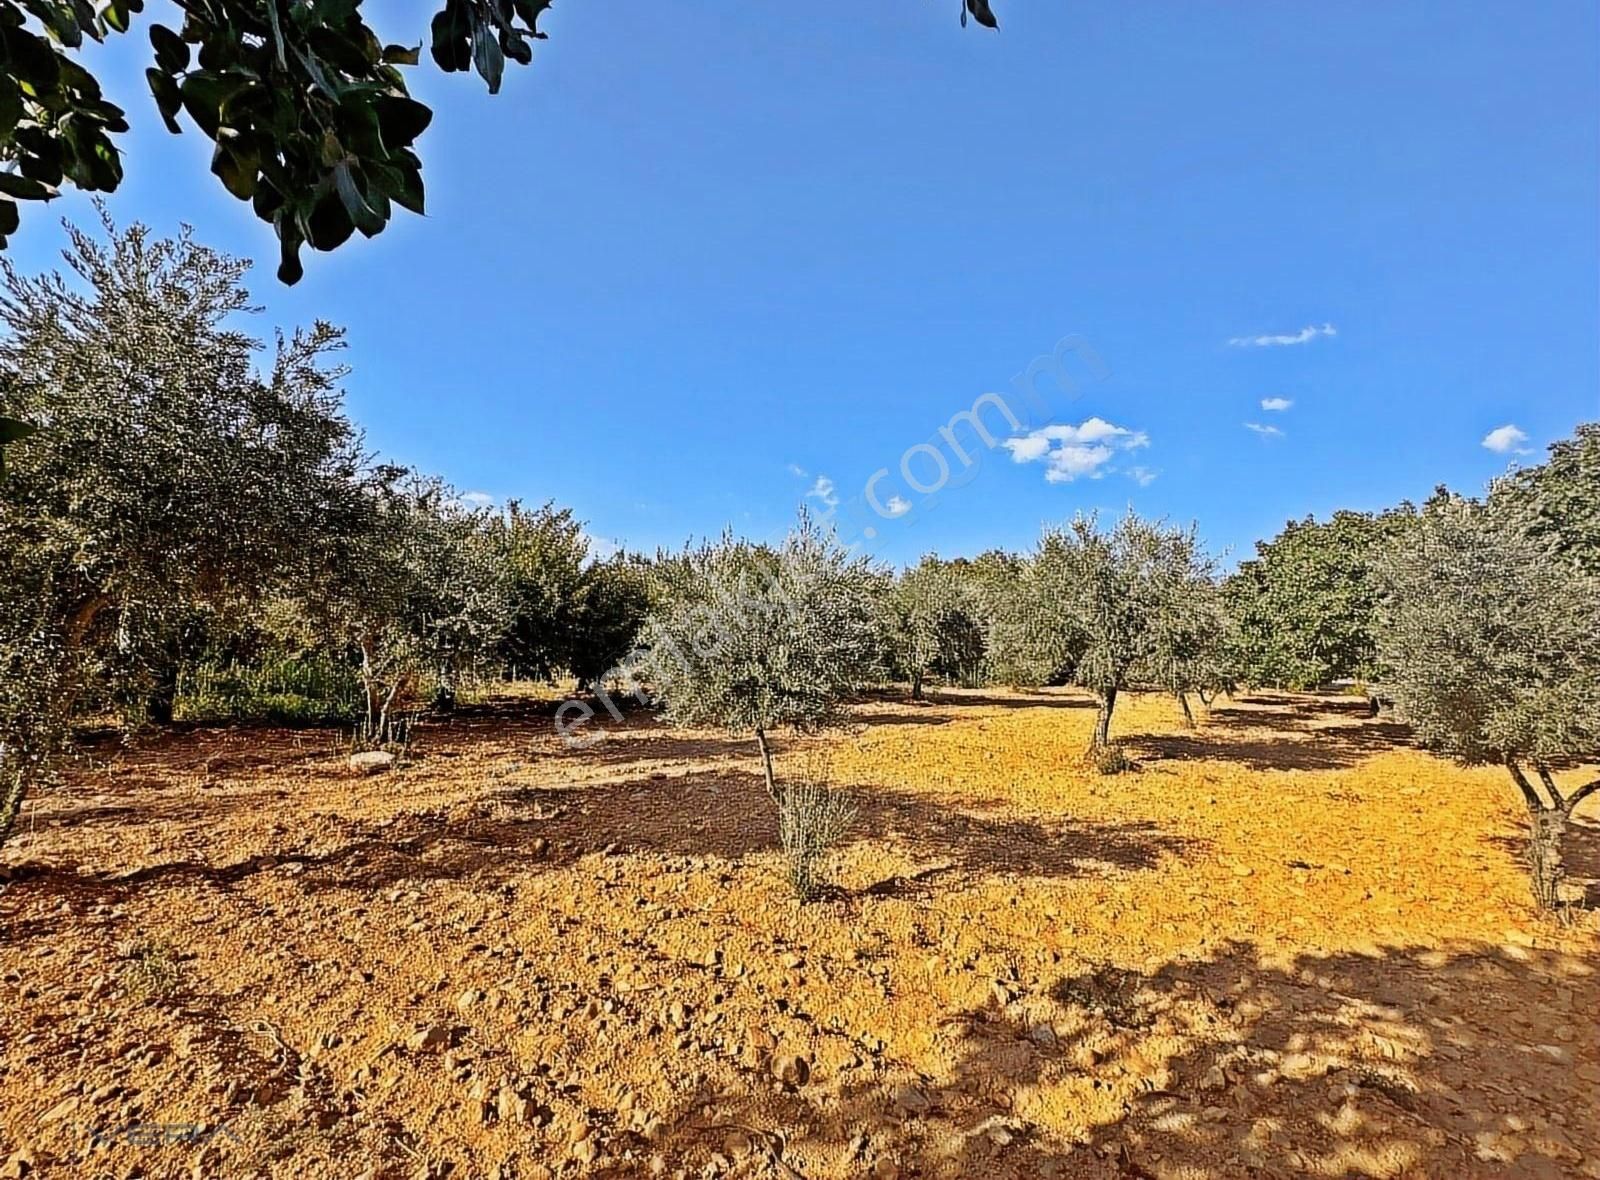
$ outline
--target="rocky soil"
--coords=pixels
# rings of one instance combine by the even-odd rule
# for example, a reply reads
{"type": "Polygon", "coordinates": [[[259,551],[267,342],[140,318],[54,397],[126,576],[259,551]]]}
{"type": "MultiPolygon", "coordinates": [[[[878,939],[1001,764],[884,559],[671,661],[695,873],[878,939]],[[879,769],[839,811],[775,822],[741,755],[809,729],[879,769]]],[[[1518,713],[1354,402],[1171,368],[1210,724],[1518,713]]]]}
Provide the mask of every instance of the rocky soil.
{"type": "MultiPolygon", "coordinates": [[[[786,895],[752,746],[724,735],[670,730],[636,715],[590,750],[566,749],[537,705],[509,698],[420,729],[413,761],[390,768],[352,768],[331,734],[212,729],[95,746],[67,784],[30,808],[0,860],[0,1177],[784,1177],[1600,1177],[1600,925],[1592,908],[1563,923],[1532,912],[1520,861],[1518,800],[1502,772],[1461,770],[1410,747],[1404,730],[1352,700],[1267,694],[1221,704],[1192,731],[1171,701],[1135,697],[1116,720],[1137,769],[1103,778],[1080,761],[1094,713],[1071,692],[1022,695],[984,691],[864,704],[855,732],[787,747],[779,762],[822,761],[862,810],[824,899],[802,907],[786,895]]],[[[1591,803],[1568,852],[1578,894],[1600,873],[1600,808],[1591,803]]]]}

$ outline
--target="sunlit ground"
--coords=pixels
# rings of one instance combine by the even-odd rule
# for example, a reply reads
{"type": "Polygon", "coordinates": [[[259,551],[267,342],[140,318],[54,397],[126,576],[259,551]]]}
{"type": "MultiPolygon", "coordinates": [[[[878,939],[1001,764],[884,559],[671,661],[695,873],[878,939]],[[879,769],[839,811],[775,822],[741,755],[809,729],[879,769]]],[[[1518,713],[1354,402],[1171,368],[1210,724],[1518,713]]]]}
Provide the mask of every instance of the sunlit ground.
{"type": "MultiPolygon", "coordinates": [[[[1594,910],[1562,923],[1533,913],[1520,859],[1520,808],[1503,771],[1465,771],[1409,747],[1404,729],[1349,699],[1267,694],[1223,702],[1193,730],[1169,699],[1131,698],[1113,723],[1138,768],[1102,778],[1080,762],[1094,716],[1087,697],[981,691],[864,704],[855,733],[785,746],[779,767],[819,769],[854,789],[861,815],[822,900],[801,908],[787,894],[751,742],[667,728],[637,715],[591,750],[563,747],[537,693],[489,701],[419,733],[414,764],[370,779],[350,773],[332,733],[203,729],[131,748],[103,744],[64,790],[39,800],[4,853],[13,880],[0,895],[0,1161],[29,1156],[34,1175],[354,1177],[618,1175],[881,1177],[1600,1176],[1600,1058],[1594,910]]],[[[1577,897],[1600,875],[1600,806],[1591,802],[1567,853],[1577,897]]]]}

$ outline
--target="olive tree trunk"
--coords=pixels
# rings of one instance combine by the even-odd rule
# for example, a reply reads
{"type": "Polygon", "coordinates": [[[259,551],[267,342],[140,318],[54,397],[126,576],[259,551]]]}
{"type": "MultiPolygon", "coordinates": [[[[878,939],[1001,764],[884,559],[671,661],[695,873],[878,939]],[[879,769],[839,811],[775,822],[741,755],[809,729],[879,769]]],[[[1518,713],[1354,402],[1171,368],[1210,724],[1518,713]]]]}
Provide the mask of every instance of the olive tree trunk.
{"type": "Polygon", "coordinates": [[[779,795],[776,787],[771,750],[765,730],[760,727],[756,727],[755,734],[762,760],[765,788],[769,796],[775,804],[779,802],[779,795]]]}
{"type": "Polygon", "coordinates": [[[8,749],[4,743],[0,743],[0,848],[4,845],[11,832],[27,792],[28,787],[26,765],[16,753],[8,749]]]}
{"type": "Polygon", "coordinates": [[[1506,765],[1528,808],[1529,816],[1528,860],[1531,890],[1536,904],[1545,909],[1559,908],[1564,877],[1564,839],[1574,808],[1583,800],[1600,789],[1600,778],[1581,787],[1570,796],[1563,797],[1548,766],[1536,762],[1535,770],[1550,798],[1541,797],[1514,757],[1506,757],[1506,765]]]}
{"type": "Polygon", "coordinates": [[[1102,691],[1099,695],[1099,706],[1093,739],[1093,747],[1098,750],[1106,748],[1110,742],[1110,726],[1119,691],[1115,686],[1102,691]]]}

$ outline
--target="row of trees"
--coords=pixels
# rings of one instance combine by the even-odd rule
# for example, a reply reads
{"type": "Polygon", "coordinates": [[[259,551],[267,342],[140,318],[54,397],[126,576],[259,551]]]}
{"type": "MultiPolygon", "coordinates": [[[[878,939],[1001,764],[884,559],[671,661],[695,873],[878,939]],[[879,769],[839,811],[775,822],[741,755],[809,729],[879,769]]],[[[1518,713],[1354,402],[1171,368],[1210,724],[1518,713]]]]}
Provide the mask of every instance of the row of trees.
{"type": "Polygon", "coordinates": [[[1535,888],[1548,900],[1559,891],[1561,834],[1575,805],[1600,785],[1559,786],[1567,767],[1600,751],[1600,426],[1583,426],[1542,464],[1499,481],[1480,502],[1440,492],[1422,506],[1294,523],[1224,579],[1191,530],[1128,515],[1108,525],[1086,516],[1045,532],[1032,550],[945,561],[931,556],[897,575],[849,553],[810,519],[777,546],[726,537],[679,552],[596,560],[572,512],[551,505],[490,511],[467,504],[440,480],[372,460],[339,403],[341,332],[324,322],[277,338],[271,349],[232,326],[248,307],[243,264],[192,242],[110,230],[106,242],[74,232],[67,260],[75,276],[25,276],[0,263],[0,415],[41,427],[11,447],[0,502],[0,836],[31,786],[49,775],[77,717],[110,710],[129,722],[171,720],[198,667],[314,666],[352,690],[339,708],[368,745],[402,742],[408,717],[425,701],[449,709],[464,677],[505,671],[597,683],[620,671],[648,685],[671,717],[749,732],[762,755],[768,792],[782,805],[767,738],[775,728],[825,726],[863,686],[899,679],[918,697],[928,683],[1080,684],[1099,701],[1091,753],[1104,770],[1121,766],[1111,735],[1119,696],[1135,689],[1206,698],[1241,683],[1311,686],[1342,678],[1380,680],[1424,741],[1467,762],[1503,764],[1534,817],[1535,888]]]}
{"type": "Polygon", "coordinates": [[[10,449],[0,496],[0,839],[9,830],[25,792],[50,774],[75,718],[112,709],[126,721],[171,720],[184,671],[215,662],[250,665],[316,656],[347,673],[356,688],[358,737],[375,746],[402,738],[404,714],[423,696],[449,706],[461,675],[489,664],[594,676],[625,653],[644,614],[637,572],[626,558],[596,562],[571,511],[550,507],[490,512],[467,505],[439,480],[373,461],[339,403],[341,331],[325,323],[278,337],[270,350],[232,325],[249,307],[243,264],[183,237],[156,241],[140,226],[117,234],[108,224],[106,242],[73,230],[67,260],[73,275],[27,276],[0,262],[0,413],[39,428],[10,449]]]}
{"type": "Polygon", "coordinates": [[[654,685],[669,717],[754,734],[782,828],[800,823],[774,778],[767,734],[781,725],[806,730],[830,723],[850,696],[890,674],[909,681],[914,697],[931,675],[1037,685],[1074,682],[1094,693],[1100,705],[1091,750],[1102,771],[1124,765],[1110,738],[1118,695],[1131,688],[1164,690],[1182,701],[1265,679],[1310,686],[1344,675],[1375,676],[1424,744],[1469,765],[1503,765],[1530,814],[1529,866],[1535,898],[1548,907],[1561,901],[1563,836],[1577,804],[1600,790],[1600,779],[1562,786],[1559,775],[1600,759],[1600,536],[1600,424],[1554,446],[1549,462],[1498,481],[1481,501],[1439,490],[1426,504],[1374,515],[1341,513],[1328,523],[1293,524],[1224,582],[1192,532],[1128,515],[1106,530],[1091,516],[1045,531],[1033,552],[944,563],[931,557],[892,580],[843,550],[806,520],[782,547],[763,548],[729,537],[688,554],[676,564],[672,589],[647,622],[642,653],[627,675],[654,685]]]}

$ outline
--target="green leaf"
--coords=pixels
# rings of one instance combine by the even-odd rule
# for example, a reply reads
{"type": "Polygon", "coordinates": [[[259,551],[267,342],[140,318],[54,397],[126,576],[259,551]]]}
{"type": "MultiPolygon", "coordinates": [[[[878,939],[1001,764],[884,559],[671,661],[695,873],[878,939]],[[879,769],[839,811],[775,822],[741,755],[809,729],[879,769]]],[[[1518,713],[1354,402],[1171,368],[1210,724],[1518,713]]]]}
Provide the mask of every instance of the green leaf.
{"type": "Polygon", "coordinates": [[[186,69],[190,61],[190,50],[188,45],[173,31],[158,23],[150,27],[149,37],[156,54],[156,62],[160,69],[168,74],[176,74],[186,69]]]}
{"type": "Polygon", "coordinates": [[[433,16],[431,24],[431,54],[438,66],[446,72],[464,71],[472,67],[472,48],[471,44],[472,24],[465,7],[456,0],[449,0],[445,8],[433,16]]]}
{"type": "Polygon", "coordinates": [[[24,111],[21,94],[14,79],[6,74],[0,74],[0,137],[7,137],[21,119],[24,111]]]}
{"type": "Polygon", "coordinates": [[[314,248],[321,251],[333,251],[349,239],[355,229],[355,224],[337,193],[329,191],[316,202],[307,221],[307,239],[314,248]]]}
{"type": "Polygon", "coordinates": [[[101,15],[108,27],[120,33],[126,33],[130,26],[130,6],[123,0],[113,0],[102,11],[101,15]]]}
{"type": "Polygon", "coordinates": [[[244,150],[234,144],[219,140],[215,148],[211,165],[212,172],[219,177],[230,193],[241,200],[248,200],[254,195],[259,159],[253,151],[244,150]]]}
{"type": "Polygon", "coordinates": [[[504,70],[505,56],[495,32],[487,21],[479,21],[473,28],[473,57],[475,70],[486,82],[490,93],[495,95],[499,91],[504,70]]]}
{"type": "Polygon", "coordinates": [[[420,215],[424,212],[424,188],[419,169],[414,160],[402,157],[393,165],[369,163],[366,169],[373,183],[385,196],[409,210],[420,215]]]}
{"type": "Polygon", "coordinates": [[[280,209],[274,219],[280,240],[280,264],[277,270],[277,276],[280,282],[290,286],[295,285],[303,276],[304,270],[299,255],[301,238],[290,217],[287,209],[280,209]]]}
{"type": "Polygon", "coordinates": [[[382,61],[388,64],[414,66],[419,64],[421,46],[407,47],[396,44],[384,47],[382,54],[382,61]]]}
{"type": "Polygon", "coordinates": [[[348,161],[341,161],[334,169],[335,188],[353,225],[369,238],[382,231],[386,220],[369,205],[354,174],[354,170],[348,161]]]}
{"type": "Polygon", "coordinates": [[[965,0],[965,8],[962,14],[962,25],[965,26],[967,13],[971,13],[974,20],[985,27],[992,29],[998,29],[998,22],[992,11],[988,0],[965,0]]]}
{"type": "Polygon", "coordinates": [[[175,134],[181,133],[182,128],[175,118],[184,105],[178,85],[171,77],[155,67],[151,67],[146,70],[146,76],[159,111],[168,130],[175,134]]]}
{"type": "Polygon", "coordinates": [[[202,131],[209,137],[215,139],[222,124],[222,105],[241,86],[237,78],[226,78],[211,72],[192,72],[186,75],[178,87],[184,108],[202,131]]]}
{"type": "Polygon", "coordinates": [[[410,146],[415,140],[431,123],[432,113],[427,106],[409,97],[396,95],[380,95],[373,100],[372,107],[376,114],[385,146],[392,151],[410,146]]]}
{"type": "Polygon", "coordinates": [[[60,194],[55,186],[33,178],[16,173],[0,171],[0,194],[20,199],[31,200],[51,200],[60,194]]]}

